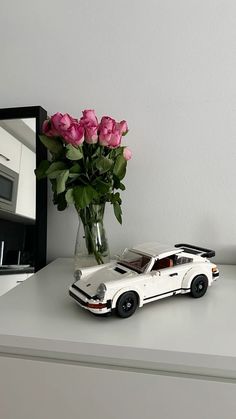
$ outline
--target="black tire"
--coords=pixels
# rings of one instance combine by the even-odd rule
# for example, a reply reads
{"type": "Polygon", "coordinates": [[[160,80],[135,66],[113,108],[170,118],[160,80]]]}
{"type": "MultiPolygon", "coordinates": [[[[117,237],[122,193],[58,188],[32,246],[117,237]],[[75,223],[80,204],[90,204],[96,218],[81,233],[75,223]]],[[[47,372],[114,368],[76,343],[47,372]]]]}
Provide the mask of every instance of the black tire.
{"type": "Polygon", "coordinates": [[[120,296],[117,302],[116,308],[116,312],[119,317],[123,318],[127,318],[131,316],[136,311],[138,304],[138,298],[135,292],[129,291],[130,292],[126,292],[120,296]]]}
{"type": "Polygon", "coordinates": [[[193,280],[191,284],[191,291],[190,293],[193,298],[198,298],[202,297],[206,293],[208,286],[208,280],[206,276],[204,275],[197,275],[193,280]]]}

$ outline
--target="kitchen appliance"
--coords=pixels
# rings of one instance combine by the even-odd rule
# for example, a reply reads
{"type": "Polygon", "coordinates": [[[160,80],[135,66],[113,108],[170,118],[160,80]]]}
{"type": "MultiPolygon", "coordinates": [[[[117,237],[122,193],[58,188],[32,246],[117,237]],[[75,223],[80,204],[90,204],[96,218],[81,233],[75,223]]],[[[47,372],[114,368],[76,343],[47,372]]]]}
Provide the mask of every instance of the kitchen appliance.
{"type": "Polygon", "coordinates": [[[18,183],[18,174],[2,164],[0,164],[0,210],[6,211],[9,212],[14,213],[16,208],[17,191],[18,183]]]}
{"type": "MultiPolygon", "coordinates": [[[[15,271],[25,269],[30,267],[30,265],[28,264],[20,264],[21,252],[22,251],[18,251],[17,254],[18,254],[17,259],[17,264],[7,264],[3,265],[4,251],[5,246],[5,242],[4,241],[0,241],[0,273],[3,269],[4,271],[6,270],[10,272],[12,269],[15,273],[15,271]]],[[[8,255],[10,253],[13,253],[12,251],[8,251],[8,255]]],[[[15,253],[17,252],[13,252],[15,253]]]]}

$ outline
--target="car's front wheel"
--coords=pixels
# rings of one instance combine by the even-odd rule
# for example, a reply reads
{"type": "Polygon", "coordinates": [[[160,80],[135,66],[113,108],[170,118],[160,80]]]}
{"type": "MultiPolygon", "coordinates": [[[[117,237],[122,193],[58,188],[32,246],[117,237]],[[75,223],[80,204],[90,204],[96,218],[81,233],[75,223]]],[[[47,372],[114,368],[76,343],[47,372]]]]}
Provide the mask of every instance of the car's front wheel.
{"type": "Polygon", "coordinates": [[[208,280],[206,276],[204,275],[197,275],[193,280],[191,284],[191,289],[190,293],[192,297],[196,298],[200,298],[201,297],[206,293],[208,286],[208,280]]]}
{"type": "Polygon", "coordinates": [[[138,304],[138,298],[135,292],[129,291],[127,292],[126,292],[120,296],[117,302],[116,308],[116,312],[119,317],[126,318],[130,317],[136,311],[138,304]]]}

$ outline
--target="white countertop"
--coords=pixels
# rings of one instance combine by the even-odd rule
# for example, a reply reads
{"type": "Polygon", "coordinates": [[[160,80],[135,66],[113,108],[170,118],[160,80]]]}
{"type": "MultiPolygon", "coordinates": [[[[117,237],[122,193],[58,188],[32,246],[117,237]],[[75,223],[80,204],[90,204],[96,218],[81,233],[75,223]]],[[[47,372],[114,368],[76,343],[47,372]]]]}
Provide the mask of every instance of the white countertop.
{"type": "Polygon", "coordinates": [[[58,259],[0,298],[0,353],[20,356],[35,357],[85,363],[104,364],[110,367],[131,368],[153,371],[204,375],[229,379],[236,379],[236,334],[235,330],[236,308],[236,265],[220,266],[220,279],[209,288],[206,295],[199,299],[190,298],[189,295],[181,295],[164,299],[144,306],[128,319],[121,319],[113,315],[109,317],[97,317],[79,307],[68,294],[68,287],[73,281],[73,259],[58,259]]]}

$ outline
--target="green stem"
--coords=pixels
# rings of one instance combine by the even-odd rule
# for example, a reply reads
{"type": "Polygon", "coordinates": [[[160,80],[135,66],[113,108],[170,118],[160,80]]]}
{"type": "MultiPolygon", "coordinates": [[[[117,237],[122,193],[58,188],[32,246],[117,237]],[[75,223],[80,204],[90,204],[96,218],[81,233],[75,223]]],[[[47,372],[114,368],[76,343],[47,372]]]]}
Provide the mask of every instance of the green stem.
{"type": "Polygon", "coordinates": [[[91,244],[92,249],[92,253],[93,253],[98,264],[102,264],[104,263],[102,257],[98,251],[96,249],[96,245],[94,241],[93,235],[90,227],[88,226],[85,227],[85,228],[89,235],[89,239],[91,244]]]}
{"type": "Polygon", "coordinates": [[[93,254],[98,264],[104,264],[101,253],[97,249],[97,248],[93,232],[93,226],[97,223],[101,223],[103,219],[104,209],[104,205],[90,205],[79,211],[79,214],[84,227],[86,247],[87,247],[88,254],[93,254]]]}

